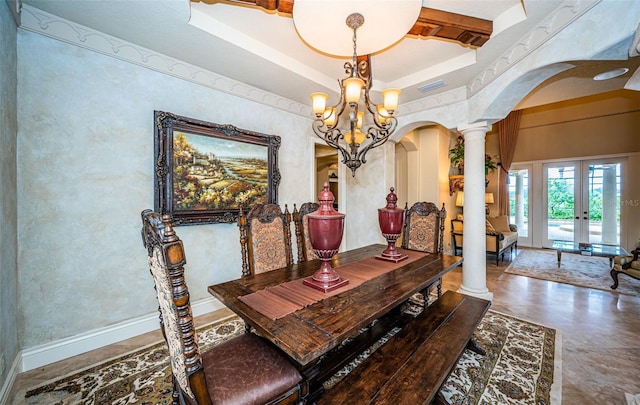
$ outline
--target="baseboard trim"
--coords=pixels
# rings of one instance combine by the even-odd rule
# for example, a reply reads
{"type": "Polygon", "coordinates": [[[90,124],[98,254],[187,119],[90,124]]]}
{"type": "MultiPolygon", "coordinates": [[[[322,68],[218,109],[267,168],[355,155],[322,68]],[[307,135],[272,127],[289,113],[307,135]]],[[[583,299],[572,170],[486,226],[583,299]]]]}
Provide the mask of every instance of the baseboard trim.
{"type": "MultiPolygon", "coordinates": [[[[159,328],[158,313],[154,313],[103,328],[97,329],[74,336],[22,351],[21,356],[21,367],[19,372],[24,372],[102,347],[155,330],[159,328]]],[[[197,316],[220,309],[224,308],[223,304],[215,298],[208,298],[192,304],[193,315],[197,316]]]]}

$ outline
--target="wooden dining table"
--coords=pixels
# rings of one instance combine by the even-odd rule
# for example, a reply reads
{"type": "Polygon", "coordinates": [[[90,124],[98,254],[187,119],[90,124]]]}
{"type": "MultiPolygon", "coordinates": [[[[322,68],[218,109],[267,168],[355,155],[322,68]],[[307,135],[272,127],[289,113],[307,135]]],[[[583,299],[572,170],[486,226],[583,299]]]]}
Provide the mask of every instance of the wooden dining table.
{"type": "MultiPolygon", "coordinates": [[[[273,343],[294,362],[309,381],[312,394],[322,390],[322,382],[395,327],[400,326],[405,316],[400,309],[411,296],[426,289],[462,262],[462,258],[457,256],[400,250],[410,254],[410,258],[394,265],[392,269],[365,281],[361,281],[343,291],[336,292],[291,312],[274,316],[248,304],[246,298],[257,292],[265,291],[310,277],[320,266],[319,259],[303,262],[275,270],[209,286],[208,291],[241,318],[257,333],[273,343]]],[[[332,267],[338,271],[348,267],[353,275],[361,268],[382,268],[389,265],[374,257],[385,249],[386,245],[376,244],[336,254],[332,261],[332,267]]]]}

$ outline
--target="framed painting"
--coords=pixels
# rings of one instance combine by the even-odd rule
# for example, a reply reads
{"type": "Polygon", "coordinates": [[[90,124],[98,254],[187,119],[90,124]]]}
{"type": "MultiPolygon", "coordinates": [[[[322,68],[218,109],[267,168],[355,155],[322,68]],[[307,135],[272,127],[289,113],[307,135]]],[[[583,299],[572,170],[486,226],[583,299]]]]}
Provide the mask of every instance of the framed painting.
{"type": "Polygon", "coordinates": [[[278,165],[278,151],[281,141],[280,137],[240,129],[230,125],[221,125],[180,116],[168,112],[154,111],[155,133],[155,202],[155,211],[172,215],[175,225],[188,225],[214,223],[232,223],[237,221],[240,206],[246,209],[256,204],[277,203],[277,190],[280,180],[278,165]]]}

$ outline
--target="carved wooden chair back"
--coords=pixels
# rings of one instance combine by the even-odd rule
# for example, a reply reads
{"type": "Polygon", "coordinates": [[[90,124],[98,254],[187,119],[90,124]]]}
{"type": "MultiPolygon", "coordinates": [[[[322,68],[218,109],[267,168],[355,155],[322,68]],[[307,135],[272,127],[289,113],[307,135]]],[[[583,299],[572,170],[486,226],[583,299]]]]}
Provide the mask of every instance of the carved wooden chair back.
{"type": "Polygon", "coordinates": [[[161,328],[168,345],[173,375],[174,391],[174,403],[178,396],[185,396],[194,399],[200,403],[200,399],[209,397],[204,379],[204,375],[200,353],[197,342],[190,305],[188,288],[185,283],[184,274],[185,257],[183,245],[171,225],[171,217],[166,214],[162,216],[158,213],[146,209],[142,214],[142,233],[143,243],[147,251],[150,270],[154,280],[159,307],[161,328]]]}
{"type": "Polygon", "coordinates": [[[318,210],[320,204],[313,202],[308,202],[301,204],[299,211],[294,204],[293,218],[295,226],[296,241],[297,245],[298,262],[304,262],[310,260],[316,259],[317,255],[314,253],[310,242],[308,228],[308,214],[318,210]]]}
{"type": "Polygon", "coordinates": [[[293,264],[293,256],[291,240],[291,230],[290,226],[291,216],[286,205],[284,213],[278,204],[260,204],[253,207],[245,216],[241,207],[238,220],[242,255],[242,275],[244,276],[266,272],[293,264]]]}
{"type": "Polygon", "coordinates": [[[143,210],[142,215],[142,237],[144,246],[147,250],[150,271],[154,280],[160,315],[160,326],[168,346],[173,380],[173,405],[183,404],[196,405],[251,403],[288,404],[303,402],[308,390],[307,384],[293,364],[278,350],[262,338],[252,333],[240,334],[201,352],[198,343],[191,308],[188,288],[185,281],[184,268],[186,261],[183,244],[173,229],[170,215],[161,215],[151,210],[143,210]]]}
{"type": "Polygon", "coordinates": [[[403,232],[402,247],[404,248],[432,253],[442,253],[443,249],[444,225],[446,216],[446,212],[444,202],[440,211],[433,202],[417,202],[409,209],[405,209],[405,218],[403,228],[403,232]]]}

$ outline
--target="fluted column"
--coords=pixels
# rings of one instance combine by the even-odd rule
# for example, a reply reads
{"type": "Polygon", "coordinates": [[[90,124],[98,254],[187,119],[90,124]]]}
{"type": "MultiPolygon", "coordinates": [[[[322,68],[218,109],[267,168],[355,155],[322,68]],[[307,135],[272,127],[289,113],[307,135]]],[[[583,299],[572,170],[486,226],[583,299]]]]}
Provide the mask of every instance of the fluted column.
{"type": "Polygon", "coordinates": [[[464,217],[463,240],[463,277],[461,286],[458,291],[462,293],[490,300],[494,299],[492,294],[486,287],[486,249],[485,226],[485,136],[490,127],[485,121],[477,123],[459,126],[458,130],[463,134],[465,142],[464,163],[464,217]]]}

